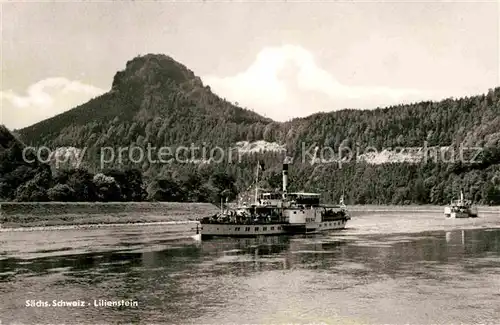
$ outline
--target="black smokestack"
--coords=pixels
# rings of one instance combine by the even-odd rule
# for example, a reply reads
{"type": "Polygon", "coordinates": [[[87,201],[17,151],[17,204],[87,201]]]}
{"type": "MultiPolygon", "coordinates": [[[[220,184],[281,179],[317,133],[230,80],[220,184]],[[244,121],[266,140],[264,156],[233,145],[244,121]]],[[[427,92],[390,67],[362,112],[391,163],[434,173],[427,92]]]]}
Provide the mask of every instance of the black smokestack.
{"type": "Polygon", "coordinates": [[[287,192],[288,174],[288,163],[284,162],[286,163],[283,163],[282,179],[283,185],[283,192],[287,192]]]}

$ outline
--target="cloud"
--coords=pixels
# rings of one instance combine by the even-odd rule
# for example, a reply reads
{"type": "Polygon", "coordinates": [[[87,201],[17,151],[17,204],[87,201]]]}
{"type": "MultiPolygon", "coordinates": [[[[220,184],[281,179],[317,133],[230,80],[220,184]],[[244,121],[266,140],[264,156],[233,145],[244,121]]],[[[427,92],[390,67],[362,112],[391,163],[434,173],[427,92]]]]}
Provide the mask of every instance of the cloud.
{"type": "Polygon", "coordinates": [[[31,125],[47,118],[57,115],[86,102],[92,98],[105,93],[103,89],[77,81],[73,81],[60,77],[54,77],[41,80],[29,86],[26,91],[26,95],[22,95],[10,90],[0,92],[0,99],[2,105],[0,115],[0,122],[10,128],[20,128],[31,125]]]}
{"type": "Polygon", "coordinates": [[[400,89],[377,86],[372,87],[344,85],[337,80],[331,73],[323,69],[316,64],[314,57],[310,52],[299,46],[285,45],[280,47],[268,47],[260,51],[255,60],[246,70],[234,76],[225,77],[209,76],[202,78],[206,84],[210,85],[211,89],[218,94],[267,116],[279,120],[285,120],[292,117],[303,116],[320,111],[328,111],[346,108],[372,108],[400,103],[423,98],[427,95],[416,89],[400,89]]]}

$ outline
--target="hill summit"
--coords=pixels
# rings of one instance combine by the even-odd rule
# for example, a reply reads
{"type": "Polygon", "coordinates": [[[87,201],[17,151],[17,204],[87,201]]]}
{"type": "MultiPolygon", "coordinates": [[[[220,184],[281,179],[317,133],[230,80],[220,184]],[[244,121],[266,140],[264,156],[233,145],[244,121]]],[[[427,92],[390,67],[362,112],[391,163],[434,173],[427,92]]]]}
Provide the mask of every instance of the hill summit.
{"type": "Polygon", "coordinates": [[[140,85],[149,85],[164,84],[170,82],[181,84],[192,81],[196,86],[203,87],[201,80],[195,76],[195,74],[185,66],[169,56],[162,54],[148,54],[146,55],[137,57],[127,62],[125,69],[116,73],[112,85],[112,89],[117,90],[131,84],[140,85]]]}

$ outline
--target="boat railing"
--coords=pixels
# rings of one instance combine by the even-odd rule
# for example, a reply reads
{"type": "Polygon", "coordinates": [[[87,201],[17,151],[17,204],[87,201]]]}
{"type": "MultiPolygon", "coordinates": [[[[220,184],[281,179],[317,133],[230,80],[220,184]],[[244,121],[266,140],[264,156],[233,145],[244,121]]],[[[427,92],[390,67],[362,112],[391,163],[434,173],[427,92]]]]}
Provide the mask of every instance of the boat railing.
{"type": "Polygon", "coordinates": [[[227,221],[217,220],[210,219],[212,220],[205,220],[201,219],[200,223],[205,224],[209,224],[230,225],[263,225],[267,224],[284,223],[284,221],[280,221],[279,219],[263,220],[243,220],[237,221],[231,220],[227,221]]]}

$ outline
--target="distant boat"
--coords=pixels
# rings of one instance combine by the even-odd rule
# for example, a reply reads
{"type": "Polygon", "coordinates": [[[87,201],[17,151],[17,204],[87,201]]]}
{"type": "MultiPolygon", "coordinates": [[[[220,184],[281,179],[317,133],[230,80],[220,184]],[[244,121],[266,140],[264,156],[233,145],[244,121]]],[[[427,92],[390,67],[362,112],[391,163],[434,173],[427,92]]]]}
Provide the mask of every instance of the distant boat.
{"type": "MultiPolygon", "coordinates": [[[[225,209],[222,203],[220,213],[200,220],[202,239],[213,237],[251,237],[267,235],[298,234],[314,233],[332,230],[344,229],[347,222],[350,218],[342,195],[339,205],[326,205],[320,203],[320,194],[299,192],[287,193],[288,173],[288,165],[286,161],[283,165],[283,190],[276,192],[267,192],[259,194],[257,185],[255,189],[255,203],[250,205],[242,204],[233,210],[225,209]]],[[[258,183],[258,167],[256,184],[258,183]]]]}
{"type": "Polygon", "coordinates": [[[456,200],[452,200],[449,206],[445,207],[444,214],[446,218],[474,218],[478,217],[477,208],[473,206],[471,200],[465,200],[462,190],[460,193],[460,199],[456,200]]]}

